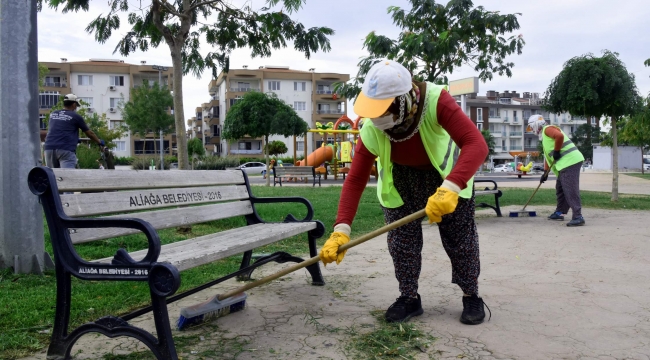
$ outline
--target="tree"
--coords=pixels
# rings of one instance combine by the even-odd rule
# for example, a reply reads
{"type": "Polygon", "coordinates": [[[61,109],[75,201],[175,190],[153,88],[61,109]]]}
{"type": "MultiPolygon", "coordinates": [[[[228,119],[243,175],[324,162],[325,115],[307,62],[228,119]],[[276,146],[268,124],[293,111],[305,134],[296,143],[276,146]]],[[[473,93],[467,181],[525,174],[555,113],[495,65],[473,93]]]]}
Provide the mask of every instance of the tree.
{"type": "MultiPolygon", "coordinates": [[[[118,13],[128,13],[128,22],[131,28],[124,33],[115,50],[126,57],[137,50],[145,51],[152,47],[157,47],[164,41],[169,47],[172,60],[174,82],[173,89],[179,168],[186,169],[189,165],[187,154],[182,85],[182,76],[191,72],[198,76],[208,67],[216,78],[218,65],[227,72],[229,67],[229,55],[233,50],[247,47],[251,49],[251,56],[270,57],[272,49],[287,47],[287,41],[293,41],[295,49],[305,54],[307,58],[317,50],[330,51],[330,43],[327,36],[335,33],[332,29],[325,27],[306,28],[303,24],[293,21],[289,15],[301,8],[305,0],[266,0],[266,6],[255,12],[250,5],[238,6],[229,1],[219,0],[148,0],[131,3],[127,0],[107,0],[111,10],[93,20],[85,30],[94,35],[97,42],[104,43],[120,28],[121,23],[118,13]],[[204,55],[200,51],[202,43],[216,48],[204,55]],[[270,10],[279,4],[283,7],[277,11],[270,10]]],[[[90,0],[41,0],[57,10],[60,5],[63,13],[89,9],[90,0]]]]}
{"type": "MultiPolygon", "coordinates": [[[[148,132],[153,132],[154,138],[162,131],[163,134],[168,134],[174,128],[174,117],[168,111],[173,105],[173,98],[171,93],[166,86],[162,86],[156,81],[151,88],[145,79],[143,85],[132,89],[129,102],[125,103],[120,103],[121,112],[125,121],[132,133],[137,134],[144,138],[148,132]]],[[[154,152],[156,152],[157,146],[157,141],[154,141],[154,152]]]]}
{"type": "MultiPolygon", "coordinates": [[[[263,137],[265,144],[269,144],[269,136],[274,135],[281,135],[285,137],[302,135],[306,133],[308,129],[308,125],[295,111],[292,107],[286,104],[273,93],[249,92],[242,99],[232,106],[226,117],[224,124],[223,137],[228,140],[235,140],[243,137],[247,135],[254,138],[263,137]]],[[[266,169],[269,174],[269,146],[265,146],[266,169]]],[[[267,177],[266,186],[270,185],[269,177],[267,177]]]]}
{"type": "Polygon", "coordinates": [[[40,63],[38,63],[38,68],[39,76],[38,74],[39,89],[42,89],[46,75],[49,73],[49,69],[44,64],[40,63]]]}
{"type": "Polygon", "coordinates": [[[205,154],[205,149],[201,140],[202,139],[196,138],[191,138],[187,143],[187,149],[188,155],[192,160],[192,170],[194,167],[193,165],[194,161],[194,157],[203,157],[205,154]]]}
{"type": "Polygon", "coordinates": [[[574,143],[585,158],[593,159],[593,143],[599,143],[602,139],[600,127],[589,125],[591,124],[583,124],[578,126],[571,136],[571,141],[574,143]]]}
{"type": "Polygon", "coordinates": [[[264,150],[271,156],[275,156],[284,154],[288,152],[288,149],[285,143],[281,141],[277,140],[270,142],[266,144],[264,150]]]}
{"type": "Polygon", "coordinates": [[[590,54],[575,57],[566,62],[563,69],[557,77],[553,79],[546,92],[543,102],[545,109],[555,113],[568,112],[572,115],[577,116],[598,117],[605,116],[611,118],[612,129],[613,169],[612,194],[612,201],[618,201],[618,172],[617,121],[620,117],[634,113],[638,106],[639,98],[633,74],[629,73],[616,53],[605,50],[602,57],[596,57],[590,54]]]}
{"type": "Polygon", "coordinates": [[[363,47],[370,53],[360,61],[357,76],[348,84],[336,83],[335,88],[338,93],[350,98],[356,97],[360,91],[368,70],[382,59],[387,58],[401,63],[413,73],[417,79],[437,83],[447,83],[447,75],[463,65],[471,65],[483,81],[491,80],[495,74],[511,76],[514,63],[505,61],[506,57],[514,53],[521,54],[525,43],[521,35],[504,37],[520,28],[516,14],[500,14],[494,11],[487,11],[482,6],[474,7],[472,0],[449,1],[445,6],[432,0],[409,0],[412,6],[410,12],[394,5],[388,8],[388,12],[401,31],[397,39],[377,34],[373,31],[366,36],[363,47]]]}
{"type": "Polygon", "coordinates": [[[481,130],[481,133],[487,145],[489,150],[488,154],[485,161],[489,160],[489,157],[495,154],[495,149],[496,145],[494,137],[492,135],[489,130],[481,130]]]}
{"type": "MultiPolygon", "coordinates": [[[[638,111],[636,114],[630,117],[624,117],[617,122],[618,143],[623,145],[636,146],[641,148],[642,152],[650,150],[650,95],[646,98],[644,98],[638,111]]],[[[611,147],[613,142],[612,135],[612,129],[610,132],[604,136],[603,144],[611,147]]],[[[643,160],[641,166],[642,173],[644,173],[643,160]]]]}

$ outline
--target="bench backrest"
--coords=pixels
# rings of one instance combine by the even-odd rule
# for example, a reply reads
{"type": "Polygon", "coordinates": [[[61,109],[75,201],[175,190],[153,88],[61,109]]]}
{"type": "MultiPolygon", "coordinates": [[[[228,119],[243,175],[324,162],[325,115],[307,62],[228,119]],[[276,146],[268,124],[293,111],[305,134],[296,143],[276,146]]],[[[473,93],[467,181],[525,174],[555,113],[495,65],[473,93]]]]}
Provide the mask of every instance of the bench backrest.
{"type": "MultiPolygon", "coordinates": [[[[193,224],[233,217],[252,214],[253,208],[250,201],[250,191],[243,174],[240,170],[227,171],[148,171],[128,170],[108,171],[65,169],[54,169],[57,185],[64,211],[69,217],[87,217],[91,216],[120,217],[131,216],[150,222],[154,228],[161,229],[193,224]],[[64,192],[83,192],[65,195],[64,192]]],[[[69,229],[70,237],[73,243],[80,243],[137,233],[136,229],[106,228],[104,229],[69,229]]]]}
{"type": "Polygon", "coordinates": [[[314,175],[314,167],[310,166],[292,166],[288,167],[273,167],[274,172],[274,176],[280,177],[287,175],[303,175],[305,176],[314,175]]]}

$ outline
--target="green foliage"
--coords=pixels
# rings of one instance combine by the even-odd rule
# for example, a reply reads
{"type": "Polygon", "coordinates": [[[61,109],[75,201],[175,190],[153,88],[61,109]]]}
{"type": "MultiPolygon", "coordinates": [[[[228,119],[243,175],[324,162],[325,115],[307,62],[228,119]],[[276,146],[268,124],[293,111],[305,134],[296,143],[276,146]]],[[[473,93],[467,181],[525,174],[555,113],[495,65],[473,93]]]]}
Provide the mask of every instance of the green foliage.
{"type": "Polygon", "coordinates": [[[101,158],[101,154],[99,150],[99,147],[95,144],[89,146],[84,144],[77,147],[76,153],[78,161],[78,165],[80,169],[98,169],[100,164],[101,158]]]}
{"type": "Polygon", "coordinates": [[[132,89],[129,102],[120,104],[120,109],[124,120],[132,133],[137,134],[143,137],[152,130],[156,136],[162,130],[164,134],[168,134],[174,128],[174,117],[167,112],[173,105],[173,98],[169,89],[165,86],[161,86],[157,81],[150,87],[146,79],[142,85],[132,89]]]}
{"type": "Polygon", "coordinates": [[[42,88],[46,76],[49,72],[49,69],[44,64],[40,63],[38,63],[38,70],[39,74],[38,78],[39,88],[42,88]]]}
{"type": "Polygon", "coordinates": [[[134,159],[133,157],[116,157],[114,160],[115,165],[130,165],[133,163],[134,159]]]}
{"type": "Polygon", "coordinates": [[[209,156],[205,156],[200,162],[196,164],[194,168],[197,170],[224,170],[228,168],[232,168],[236,167],[240,165],[240,160],[235,157],[227,157],[209,156]]]}
{"type": "Polygon", "coordinates": [[[205,147],[204,147],[201,139],[197,138],[191,138],[187,143],[188,151],[188,155],[191,159],[195,155],[200,158],[204,156],[205,154],[205,147]]]}
{"type": "Polygon", "coordinates": [[[264,149],[269,155],[274,156],[275,156],[287,153],[288,149],[285,143],[281,141],[277,140],[274,140],[265,145],[264,149]]]}
{"type": "Polygon", "coordinates": [[[573,116],[619,117],[631,114],[637,109],[639,98],[635,83],[634,75],[628,72],[616,53],[605,50],[602,57],[595,57],[592,53],[572,58],[564,64],[564,68],[557,77],[553,79],[547,90],[543,101],[545,110],[555,113],[569,112],[573,116]]]}
{"type": "Polygon", "coordinates": [[[350,98],[356,97],[360,91],[368,70],[379,61],[386,58],[397,61],[410,70],[416,79],[430,82],[447,83],[447,76],[456,69],[464,65],[472,66],[481,80],[485,81],[493,79],[494,74],[511,76],[514,63],[504,61],[511,54],[521,54],[525,43],[521,34],[505,37],[519,29],[518,14],[501,14],[495,11],[488,11],[481,6],[475,7],[471,0],[449,1],[444,5],[433,0],[409,0],[412,8],[408,11],[396,6],[389,7],[387,12],[391,15],[394,25],[401,29],[397,40],[377,34],[373,31],[366,36],[364,46],[369,54],[360,61],[357,76],[348,84],[337,83],[334,88],[338,93],[350,98]]]}
{"type": "Polygon", "coordinates": [[[490,132],[489,130],[482,130],[481,133],[488,147],[489,151],[488,155],[486,159],[486,160],[490,158],[488,157],[495,154],[495,150],[496,144],[494,138],[490,132]]]}
{"type": "Polygon", "coordinates": [[[286,104],[273,93],[269,94],[258,92],[248,92],[242,99],[232,106],[226,117],[222,136],[228,140],[236,140],[248,135],[254,138],[259,137],[267,137],[273,135],[281,135],[287,137],[295,135],[301,135],[307,132],[308,128],[307,123],[296,113],[292,107],[286,104]]]}
{"type": "Polygon", "coordinates": [[[575,130],[571,136],[571,140],[578,148],[585,158],[593,159],[593,143],[599,143],[602,139],[601,131],[599,127],[588,124],[582,124],[575,130]]]}
{"type": "MultiPolygon", "coordinates": [[[[252,57],[269,57],[273,50],[287,47],[287,41],[292,41],[294,49],[302,53],[308,58],[316,51],[331,51],[328,36],[335,34],[332,29],[325,27],[307,27],[291,19],[289,15],[301,8],[306,0],[266,0],[264,7],[257,11],[251,8],[252,1],[241,4],[220,0],[151,0],[145,3],[126,0],[108,0],[108,11],[101,14],[88,24],[86,31],[94,35],[96,42],[105,43],[115,33],[122,35],[114,51],[126,57],[138,50],[143,51],[158,47],[163,41],[169,46],[174,72],[174,102],[176,131],[179,155],[179,169],[189,168],[189,160],[186,151],[185,125],[182,88],[183,74],[192,73],[199,77],[206,68],[212,70],[213,78],[217,77],[219,65],[227,73],[231,51],[238,49],[250,49],[252,57]],[[128,13],[128,29],[120,29],[121,23],[118,13],[128,13]],[[202,53],[202,49],[209,48],[210,52],[202,53]],[[280,4],[281,10],[271,10],[280,4]]],[[[63,13],[89,10],[91,0],[39,0],[39,10],[42,2],[57,10],[60,6],[63,13]]]]}

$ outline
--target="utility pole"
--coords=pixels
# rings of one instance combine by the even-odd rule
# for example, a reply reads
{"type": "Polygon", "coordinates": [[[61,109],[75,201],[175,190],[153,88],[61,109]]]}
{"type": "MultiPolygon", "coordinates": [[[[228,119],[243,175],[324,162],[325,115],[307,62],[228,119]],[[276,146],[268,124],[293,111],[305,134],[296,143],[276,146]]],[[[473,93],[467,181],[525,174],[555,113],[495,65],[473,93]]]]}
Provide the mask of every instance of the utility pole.
{"type": "Polygon", "coordinates": [[[27,176],[32,167],[41,165],[39,125],[38,120],[38,92],[37,27],[37,0],[9,1],[2,0],[0,4],[0,100],[0,190],[2,194],[2,204],[0,204],[0,268],[13,268],[15,273],[42,273],[44,266],[44,242],[42,210],[38,203],[38,199],[27,187],[27,176]]]}
{"type": "MultiPolygon", "coordinates": [[[[160,165],[160,170],[164,170],[163,151],[163,131],[164,130],[160,129],[160,161],[161,167],[160,165]]],[[[163,66],[153,65],[151,69],[158,70],[159,75],[159,79],[158,83],[161,88],[162,86],[162,71],[167,71],[168,69],[169,68],[163,66]]]]}

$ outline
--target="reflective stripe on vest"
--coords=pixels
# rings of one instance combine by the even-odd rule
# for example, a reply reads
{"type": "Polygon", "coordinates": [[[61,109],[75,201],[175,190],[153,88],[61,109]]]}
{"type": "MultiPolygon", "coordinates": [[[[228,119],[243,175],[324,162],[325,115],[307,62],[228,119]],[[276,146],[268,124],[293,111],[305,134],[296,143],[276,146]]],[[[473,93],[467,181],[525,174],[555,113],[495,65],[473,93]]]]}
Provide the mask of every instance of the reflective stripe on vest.
{"type": "MultiPolygon", "coordinates": [[[[433,166],[441,175],[443,179],[449,175],[461,151],[445,130],[437,123],[437,104],[441,91],[447,87],[427,82],[422,115],[420,121],[419,135],[429,158],[433,166]]],[[[384,132],[376,128],[371,121],[364,121],[360,135],[365,146],[370,152],[378,157],[378,175],[377,194],[381,205],[387,208],[396,208],[403,205],[403,201],[396,189],[393,182],[390,139],[386,136],[384,132]]],[[[473,189],[473,177],[467,182],[467,187],[460,192],[459,196],[467,199],[471,198],[473,189]]]]}
{"type": "Polygon", "coordinates": [[[547,163],[549,164],[553,163],[552,169],[556,177],[560,171],[567,167],[585,161],[583,156],[577,147],[559,127],[555,126],[554,127],[560,130],[565,138],[560,151],[561,158],[555,164],[552,155],[555,145],[555,140],[545,134],[545,130],[549,126],[545,126],[543,130],[542,144],[544,149],[544,155],[547,163]]]}

